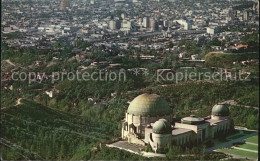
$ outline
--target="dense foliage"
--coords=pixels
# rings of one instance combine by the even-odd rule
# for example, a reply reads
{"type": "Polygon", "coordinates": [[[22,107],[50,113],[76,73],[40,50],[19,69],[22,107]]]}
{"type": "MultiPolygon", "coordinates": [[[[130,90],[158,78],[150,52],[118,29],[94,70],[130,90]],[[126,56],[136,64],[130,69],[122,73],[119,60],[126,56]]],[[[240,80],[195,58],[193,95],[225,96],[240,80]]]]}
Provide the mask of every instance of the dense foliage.
{"type": "MultiPolygon", "coordinates": [[[[1,120],[2,144],[4,145],[2,149],[3,159],[12,160],[27,160],[32,159],[45,160],[147,160],[147,158],[124,151],[99,145],[113,140],[120,137],[121,121],[128,106],[127,102],[142,93],[157,93],[167,100],[177,120],[181,118],[192,114],[203,117],[209,115],[214,104],[228,100],[234,100],[241,105],[259,106],[258,81],[253,80],[249,82],[238,81],[234,82],[210,82],[206,81],[184,82],[177,84],[171,84],[174,82],[157,82],[152,79],[152,73],[145,77],[141,73],[137,76],[127,71],[125,81],[103,81],[99,80],[79,81],[66,79],[58,81],[53,84],[48,79],[40,83],[35,82],[30,84],[25,81],[8,81],[6,87],[12,85],[14,89],[2,88],[1,99],[2,113],[1,120]],[[44,91],[54,89],[58,91],[52,99],[44,91]],[[21,104],[17,106],[17,99],[23,98],[21,104]],[[113,97],[111,93],[117,93],[113,97]]],[[[229,68],[238,67],[248,71],[258,72],[258,66],[234,66],[232,62],[258,58],[259,53],[239,53],[225,54],[207,53],[211,50],[210,46],[223,45],[219,40],[213,39],[200,48],[196,41],[182,40],[179,46],[182,52],[186,52],[188,57],[195,54],[205,55],[206,63],[200,64],[185,62],[178,62],[174,65],[174,61],[178,60],[178,51],[165,53],[164,57],[159,62],[140,60],[140,53],[146,55],[159,55],[155,50],[146,51],[136,50],[137,54],[135,59],[130,50],[121,50],[114,48],[109,53],[104,46],[92,49],[85,55],[86,61],[80,62],[74,59],[75,53],[71,51],[72,46],[67,42],[59,41],[53,44],[53,50],[16,49],[8,47],[6,44],[2,44],[2,62],[8,63],[7,59],[16,65],[7,68],[16,68],[20,71],[28,71],[32,69],[37,72],[51,73],[61,71],[75,72],[79,66],[89,66],[88,58],[94,61],[108,61],[112,63],[121,63],[123,69],[143,67],[153,71],[163,68],[172,69],[179,72],[187,72],[179,67],[194,67],[201,66],[201,68],[192,69],[188,72],[201,72],[203,67],[222,67],[229,68]],[[124,53],[124,58],[117,55],[124,53]],[[42,62],[38,66],[36,61],[42,62]]],[[[150,160],[218,160],[224,158],[224,154],[209,154],[201,155],[197,148],[188,149],[168,148],[166,158],[154,158],[150,160]],[[184,150],[186,155],[182,155],[184,150]]],[[[231,115],[234,120],[235,125],[242,126],[252,129],[257,129],[259,123],[257,110],[250,108],[230,106],[231,115]]],[[[242,38],[242,42],[252,46],[258,42],[256,34],[252,33],[242,38]]],[[[88,48],[91,44],[80,41],[76,45],[82,49],[88,48]]],[[[93,69],[86,69],[89,73],[97,71],[93,69]]],[[[15,35],[7,35],[9,39],[21,34],[15,35]]],[[[43,39],[40,44],[49,43],[43,39]]],[[[169,44],[170,49],[174,44],[169,44]]]]}
{"type": "MultiPolygon", "coordinates": [[[[152,87],[133,93],[130,97],[132,98],[138,94],[145,92],[152,93],[156,93],[164,97],[168,102],[170,106],[174,109],[174,113],[177,119],[193,114],[199,116],[206,116],[210,115],[211,109],[215,104],[228,100],[234,100],[242,105],[249,104],[253,106],[258,106],[259,102],[258,98],[259,96],[258,89],[258,83],[248,82],[223,82],[219,83],[215,82],[207,82],[204,81],[200,82],[190,82],[181,84],[173,85],[169,85],[165,87],[152,87]]],[[[234,122],[235,120],[235,125],[241,126],[245,126],[252,129],[257,129],[258,124],[257,117],[254,112],[249,112],[253,109],[243,108],[241,106],[240,110],[247,113],[247,117],[241,120],[241,117],[238,115],[233,116],[234,122]],[[247,118],[251,118],[248,121],[247,118]],[[252,125],[255,124],[255,126],[252,125]]],[[[231,108],[231,111],[235,111],[238,109],[231,108]]]]}
{"type": "MultiPolygon", "coordinates": [[[[81,145],[88,146],[92,148],[91,144],[93,144],[113,139],[113,132],[119,130],[116,124],[114,124],[100,120],[92,121],[84,117],[73,115],[52,109],[33,102],[32,101],[22,100],[22,104],[8,108],[2,111],[2,118],[1,122],[2,126],[2,137],[7,146],[3,147],[3,158],[15,160],[20,159],[63,159],[68,160],[72,158],[74,154],[80,151],[81,145]],[[13,152],[14,149],[19,149],[15,152],[13,152]],[[9,150],[10,147],[13,150],[9,150]]],[[[83,159],[82,157],[77,159],[83,159]]]]}
{"type": "Polygon", "coordinates": [[[249,59],[258,59],[259,57],[259,53],[233,53],[235,54],[227,53],[208,53],[205,57],[205,61],[207,66],[231,68],[232,67],[234,67],[233,62],[245,61],[249,59]]]}
{"type": "Polygon", "coordinates": [[[232,105],[230,112],[231,110],[231,115],[234,119],[234,124],[237,125],[249,128],[250,129],[258,129],[259,123],[259,114],[258,110],[250,108],[245,109],[245,107],[233,106],[232,105]]]}

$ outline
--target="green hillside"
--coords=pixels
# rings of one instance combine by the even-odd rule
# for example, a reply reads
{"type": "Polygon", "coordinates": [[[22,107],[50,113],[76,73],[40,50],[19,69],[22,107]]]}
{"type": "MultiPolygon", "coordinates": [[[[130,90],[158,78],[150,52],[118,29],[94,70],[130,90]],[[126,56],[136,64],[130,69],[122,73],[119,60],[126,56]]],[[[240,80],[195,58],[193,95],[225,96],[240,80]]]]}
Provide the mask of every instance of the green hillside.
{"type": "MultiPolygon", "coordinates": [[[[108,129],[114,129],[115,125],[108,122],[104,122],[100,121],[94,122],[79,116],[69,114],[59,111],[54,110],[31,101],[23,100],[20,105],[8,108],[2,111],[2,140],[6,145],[2,149],[3,158],[8,160],[27,159],[67,159],[65,160],[71,159],[76,152],[80,149],[82,144],[87,147],[91,147],[97,143],[113,139],[113,135],[109,135],[114,132],[108,129]]],[[[81,157],[85,158],[88,154],[87,152],[81,157]]]]}

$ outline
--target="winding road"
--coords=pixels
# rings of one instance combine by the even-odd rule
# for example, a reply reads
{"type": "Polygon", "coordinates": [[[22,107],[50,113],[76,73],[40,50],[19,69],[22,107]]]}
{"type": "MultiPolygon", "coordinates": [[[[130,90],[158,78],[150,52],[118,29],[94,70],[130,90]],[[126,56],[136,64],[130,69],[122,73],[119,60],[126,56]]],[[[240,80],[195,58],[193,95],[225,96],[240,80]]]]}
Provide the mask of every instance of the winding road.
{"type": "Polygon", "coordinates": [[[226,104],[230,105],[243,107],[248,108],[252,108],[258,110],[259,110],[259,107],[250,106],[246,105],[242,105],[238,104],[233,100],[228,100],[221,103],[222,104],[226,104]]]}

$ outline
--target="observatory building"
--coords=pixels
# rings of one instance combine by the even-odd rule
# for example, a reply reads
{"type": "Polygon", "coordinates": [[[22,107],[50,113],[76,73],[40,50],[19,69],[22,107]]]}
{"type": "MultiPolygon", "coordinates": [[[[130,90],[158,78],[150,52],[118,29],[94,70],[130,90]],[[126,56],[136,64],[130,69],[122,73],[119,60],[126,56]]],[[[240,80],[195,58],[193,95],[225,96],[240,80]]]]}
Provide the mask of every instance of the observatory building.
{"type": "Polygon", "coordinates": [[[176,145],[179,146],[187,144],[193,144],[200,143],[204,141],[216,138],[218,135],[222,135],[228,132],[232,129],[233,125],[229,113],[229,108],[223,104],[219,104],[215,105],[212,109],[211,115],[205,118],[197,117],[193,115],[186,117],[182,118],[180,122],[173,122],[173,110],[169,106],[166,100],[158,95],[154,94],[143,94],[136,97],[130,104],[126,113],[125,114],[125,118],[122,122],[122,138],[130,143],[134,144],[145,145],[150,145],[155,152],[159,149],[166,147],[170,144],[172,146],[176,145]]]}

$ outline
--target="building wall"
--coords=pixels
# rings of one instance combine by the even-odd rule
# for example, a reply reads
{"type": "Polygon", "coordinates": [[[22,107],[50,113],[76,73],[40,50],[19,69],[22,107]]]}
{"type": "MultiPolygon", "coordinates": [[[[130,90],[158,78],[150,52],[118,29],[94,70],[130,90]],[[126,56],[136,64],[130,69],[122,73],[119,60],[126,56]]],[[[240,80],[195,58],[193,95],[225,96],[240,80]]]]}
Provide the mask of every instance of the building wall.
{"type": "Polygon", "coordinates": [[[130,114],[126,113],[126,123],[127,121],[128,125],[135,124],[133,125],[137,127],[137,133],[144,134],[145,130],[145,127],[150,124],[156,122],[158,120],[163,118],[170,122],[171,122],[172,118],[172,115],[160,116],[152,117],[146,116],[148,117],[142,116],[137,116],[130,114]]]}
{"type": "Polygon", "coordinates": [[[167,147],[167,143],[169,146],[172,142],[172,134],[160,134],[150,133],[149,142],[152,148],[155,152],[159,149],[162,148],[167,147]]]}
{"type": "Polygon", "coordinates": [[[149,143],[150,139],[150,133],[152,133],[152,128],[145,128],[145,136],[144,141],[147,143],[149,143]]]}
{"type": "Polygon", "coordinates": [[[129,134],[127,138],[129,143],[133,144],[137,144],[140,145],[145,146],[145,142],[143,140],[139,139],[133,134],[129,134]]]}
{"type": "Polygon", "coordinates": [[[150,27],[149,26],[149,17],[144,17],[143,20],[143,26],[146,28],[150,27]]]}
{"type": "Polygon", "coordinates": [[[215,29],[213,28],[207,28],[207,33],[213,35],[215,34],[215,29]]]}
{"type": "Polygon", "coordinates": [[[223,120],[231,118],[228,116],[226,116],[222,117],[224,116],[219,116],[211,115],[211,119],[216,120],[223,120]]]}
{"type": "Polygon", "coordinates": [[[193,131],[177,134],[178,135],[166,134],[156,134],[152,132],[152,127],[147,127],[147,125],[151,124],[162,118],[163,118],[171,122],[172,118],[172,115],[152,117],[148,117],[136,116],[131,114],[125,113],[126,118],[122,122],[122,138],[127,139],[129,143],[132,143],[141,145],[150,144],[152,148],[155,152],[159,149],[167,146],[167,144],[175,145],[179,146],[184,145],[190,143],[198,143],[203,141],[207,139],[212,139],[216,137],[216,134],[221,135],[225,134],[230,130],[231,126],[231,120],[229,116],[225,117],[211,116],[211,120],[212,119],[221,121],[211,124],[210,122],[206,122],[200,125],[194,125],[179,123],[180,122],[175,123],[175,128],[180,128],[192,130],[193,131]],[[134,128],[136,130],[134,133],[134,128]]]}
{"type": "Polygon", "coordinates": [[[188,133],[179,134],[181,135],[174,135],[172,139],[173,140],[173,144],[176,145],[184,145],[194,140],[196,140],[197,135],[195,135],[195,134],[191,132],[186,132],[188,133]]]}
{"type": "Polygon", "coordinates": [[[157,121],[158,120],[163,118],[170,122],[172,121],[172,115],[160,116],[153,117],[147,116],[148,117],[141,116],[137,116],[130,114],[126,113],[125,115],[125,119],[122,123],[122,135],[121,135],[123,139],[126,139],[129,132],[130,133],[134,133],[134,130],[130,126],[134,125],[136,129],[135,133],[139,134],[144,137],[145,133],[145,129],[147,126],[148,125],[157,121]]]}
{"type": "Polygon", "coordinates": [[[231,126],[231,121],[229,120],[224,120],[216,124],[214,125],[216,126],[211,126],[212,130],[211,128],[211,138],[215,138],[217,134],[224,134],[226,133],[230,130],[231,126]]]}

